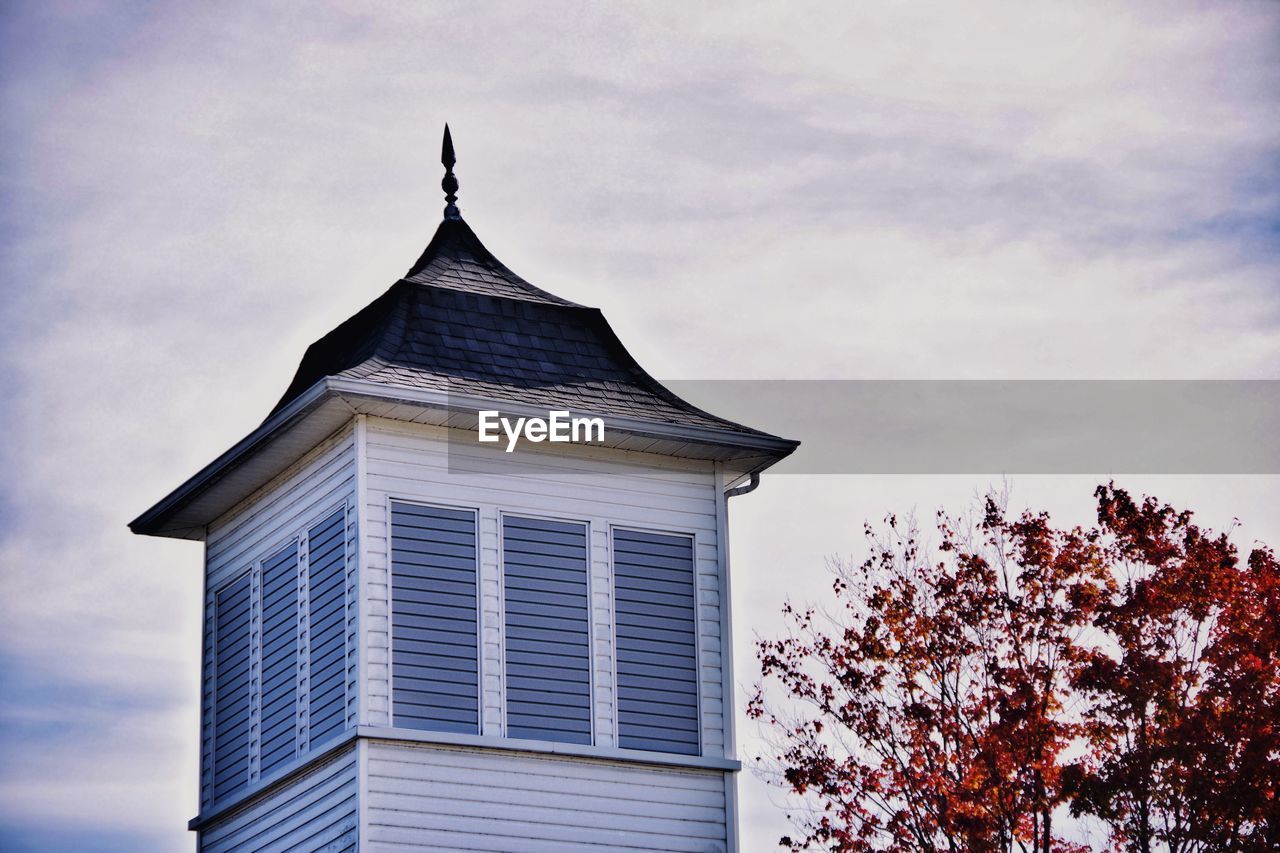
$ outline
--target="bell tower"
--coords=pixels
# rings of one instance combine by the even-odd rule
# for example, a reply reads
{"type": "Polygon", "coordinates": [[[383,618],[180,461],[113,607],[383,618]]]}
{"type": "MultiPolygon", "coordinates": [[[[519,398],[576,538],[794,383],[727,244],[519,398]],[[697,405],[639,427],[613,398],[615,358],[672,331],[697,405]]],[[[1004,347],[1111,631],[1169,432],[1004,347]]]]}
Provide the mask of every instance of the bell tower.
{"type": "Polygon", "coordinates": [[[190,821],[201,850],[731,851],[737,848],[727,515],[728,497],[755,487],[760,472],[793,451],[797,444],[717,417],[680,400],[643,371],[597,310],[572,303],[524,281],[489,252],[460,214],[453,142],[446,125],[443,146],[445,215],[421,257],[386,292],[309,347],[284,395],[260,426],[132,522],[134,533],[201,540],[206,544],[199,815],[190,821]],[[566,440],[556,440],[558,418],[601,425],[566,440]],[[500,441],[480,440],[498,421],[504,425],[500,441]]]}

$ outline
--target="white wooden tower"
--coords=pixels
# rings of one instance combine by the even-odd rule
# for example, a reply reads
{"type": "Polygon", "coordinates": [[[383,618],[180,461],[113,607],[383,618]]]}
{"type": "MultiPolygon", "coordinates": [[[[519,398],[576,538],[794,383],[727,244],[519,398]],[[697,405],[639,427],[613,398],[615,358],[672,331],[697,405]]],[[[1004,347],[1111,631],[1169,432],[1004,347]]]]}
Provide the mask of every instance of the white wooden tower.
{"type": "Polygon", "coordinates": [[[707,414],[677,398],[645,373],[623,347],[599,311],[567,302],[522,280],[488,252],[458,213],[452,144],[445,128],[446,214],[430,244],[402,280],[308,349],[289,388],[262,425],[131,523],[135,533],[202,540],[205,544],[205,611],[199,814],[191,822],[202,850],[727,851],[737,847],[726,498],[755,486],[759,472],[791,452],[797,444],[707,414]],[[553,410],[602,419],[604,436],[576,442],[481,443],[480,412],[547,419],[553,410]]]}

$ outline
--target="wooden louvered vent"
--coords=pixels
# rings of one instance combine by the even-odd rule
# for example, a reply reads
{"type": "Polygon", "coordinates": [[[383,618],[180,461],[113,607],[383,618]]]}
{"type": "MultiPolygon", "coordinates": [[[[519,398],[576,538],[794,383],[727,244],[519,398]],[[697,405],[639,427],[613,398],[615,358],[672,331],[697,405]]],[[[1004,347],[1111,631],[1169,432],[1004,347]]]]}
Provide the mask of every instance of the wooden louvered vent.
{"type": "Polygon", "coordinates": [[[308,531],[308,550],[310,654],[309,686],[309,744],[312,749],[341,732],[345,727],[346,695],[346,590],[345,513],[339,510],[308,531]]]}
{"type": "Polygon", "coordinates": [[[302,755],[347,730],[347,539],[346,510],[340,508],[215,592],[212,613],[214,623],[212,705],[212,802],[221,803],[250,785],[280,775],[302,755]]]}
{"type": "Polygon", "coordinates": [[[294,542],[265,561],[262,567],[262,690],[260,772],[265,774],[295,757],[297,753],[297,709],[299,557],[298,544],[294,542]]]}
{"type": "Polygon", "coordinates": [[[505,608],[506,664],[506,724],[509,737],[584,743],[592,742],[588,619],[587,530],[585,524],[504,515],[502,530],[505,608]]]}
{"type": "Polygon", "coordinates": [[[245,787],[248,782],[250,746],[251,592],[251,580],[247,574],[220,589],[215,600],[214,679],[215,683],[213,763],[214,799],[221,799],[245,787]]]}
{"type": "Polygon", "coordinates": [[[476,518],[473,512],[392,502],[392,631],[393,719],[396,726],[427,730],[473,733],[479,732],[476,531],[476,518]]]}
{"type": "Polygon", "coordinates": [[[699,754],[695,587],[693,541],[690,537],[623,530],[613,531],[617,654],[619,744],[623,747],[689,754],[699,754]]]}

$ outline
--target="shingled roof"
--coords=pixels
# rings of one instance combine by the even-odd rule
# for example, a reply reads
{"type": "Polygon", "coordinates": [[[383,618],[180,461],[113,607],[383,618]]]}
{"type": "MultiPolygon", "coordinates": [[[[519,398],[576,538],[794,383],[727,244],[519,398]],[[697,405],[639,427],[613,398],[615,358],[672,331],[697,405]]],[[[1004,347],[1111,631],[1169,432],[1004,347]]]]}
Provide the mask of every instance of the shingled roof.
{"type": "Polygon", "coordinates": [[[576,305],[529,284],[496,259],[461,218],[444,219],[426,250],[408,273],[383,295],[309,347],[293,379],[272,415],[325,376],[360,379],[388,386],[431,389],[482,398],[604,415],[616,415],[669,424],[683,424],[763,436],[763,432],[711,415],[680,399],[647,374],[627,351],[598,309],[576,305]]]}
{"type": "Polygon", "coordinates": [[[474,430],[474,413],[490,408],[515,414],[564,409],[576,415],[603,416],[609,430],[608,447],[725,462],[737,483],[793,452],[797,443],[712,415],[677,397],[645,372],[623,346],[598,309],[575,304],[532,285],[506,267],[480,241],[457,209],[452,144],[446,127],[442,160],[448,170],[442,183],[447,201],[444,217],[427,248],[409,270],[384,293],[308,348],[290,384],[263,424],[131,523],[135,533],[200,538],[206,526],[359,413],[474,430]]]}

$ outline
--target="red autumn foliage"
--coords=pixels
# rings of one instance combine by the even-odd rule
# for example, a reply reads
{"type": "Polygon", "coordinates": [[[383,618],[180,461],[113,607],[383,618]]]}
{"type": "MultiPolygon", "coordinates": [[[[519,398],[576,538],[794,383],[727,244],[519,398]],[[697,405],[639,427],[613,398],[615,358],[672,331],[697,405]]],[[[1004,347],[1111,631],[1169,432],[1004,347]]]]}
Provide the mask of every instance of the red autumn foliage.
{"type": "Polygon", "coordinates": [[[1098,643],[1080,652],[1071,683],[1083,698],[1089,751],[1066,772],[1073,813],[1098,815],[1113,825],[1115,837],[1133,850],[1280,850],[1280,729],[1280,628],[1280,570],[1271,551],[1257,547],[1242,567],[1228,535],[1203,531],[1191,522],[1191,512],[1178,512],[1150,497],[1138,503],[1122,490],[1110,486],[1098,488],[1098,522],[1110,542],[1109,557],[1118,581],[1117,593],[1097,612],[1098,643]]]}
{"type": "Polygon", "coordinates": [[[1146,851],[1280,849],[1280,728],[1280,569],[1272,552],[1258,547],[1243,567],[1229,538],[1198,529],[1190,515],[1109,485],[1097,489],[1098,526],[1058,530],[1042,512],[1008,518],[1000,501],[989,498],[971,523],[939,514],[937,547],[926,551],[915,528],[890,517],[883,531],[866,530],[871,554],[860,566],[836,561],[834,612],[784,607],[793,628],[787,637],[757,643],[763,678],[747,709],[773,735],[777,779],[804,804],[792,818],[802,835],[781,840],[790,849],[874,850],[1059,851],[1087,849],[1064,830],[1065,815],[1087,816],[1107,827],[1106,847],[1146,851]]]}

